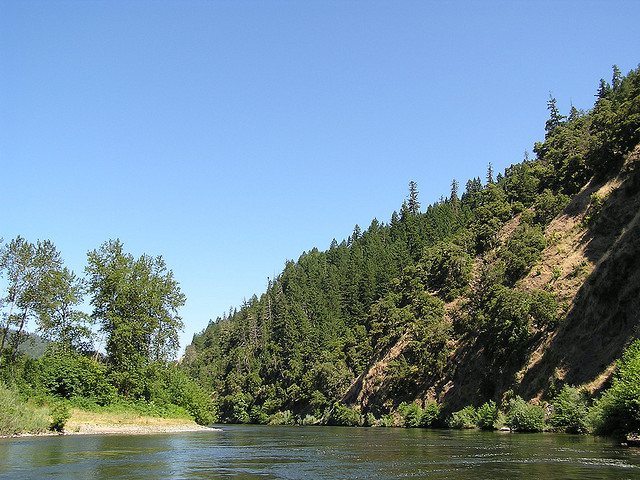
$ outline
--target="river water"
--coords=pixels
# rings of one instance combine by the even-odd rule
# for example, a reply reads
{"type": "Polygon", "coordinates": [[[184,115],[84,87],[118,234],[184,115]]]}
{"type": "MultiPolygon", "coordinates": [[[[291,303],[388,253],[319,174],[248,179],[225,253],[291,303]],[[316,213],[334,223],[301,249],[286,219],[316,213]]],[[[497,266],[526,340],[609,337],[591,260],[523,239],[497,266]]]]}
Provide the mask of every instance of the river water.
{"type": "Polygon", "coordinates": [[[492,432],[386,428],[282,427],[223,425],[220,431],[141,435],[78,435],[0,439],[0,478],[21,479],[59,478],[70,479],[111,479],[115,478],[148,479],[168,478],[183,479],[233,478],[240,479],[393,479],[399,478],[458,479],[508,478],[529,479],[640,479],[640,449],[622,447],[609,439],[557,434],[516,434],[492,432]]]}

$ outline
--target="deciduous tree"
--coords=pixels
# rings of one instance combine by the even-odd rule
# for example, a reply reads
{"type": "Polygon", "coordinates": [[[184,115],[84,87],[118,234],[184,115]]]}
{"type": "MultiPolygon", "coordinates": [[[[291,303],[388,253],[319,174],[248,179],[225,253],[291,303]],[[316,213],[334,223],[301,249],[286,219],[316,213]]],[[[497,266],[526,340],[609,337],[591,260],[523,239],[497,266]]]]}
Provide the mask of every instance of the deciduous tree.
{"type": "Polygon", "coordinates": [[[88,265],[86,269],[89,276],[88,282],[94,319],[100,322],[102,331],[106,334],[106,348],[115,383],[123,394],[129,395],[133,387],[137,387],[139,378],[145,368],[153,361],[167,362],[178,348],[178,333],[184,326],[178,311],[186,299],[162,258],[143,255],[138,259],[123,251],[123,244],[118,240],[108,240],[99,249],[88,252],[88,265]]]}

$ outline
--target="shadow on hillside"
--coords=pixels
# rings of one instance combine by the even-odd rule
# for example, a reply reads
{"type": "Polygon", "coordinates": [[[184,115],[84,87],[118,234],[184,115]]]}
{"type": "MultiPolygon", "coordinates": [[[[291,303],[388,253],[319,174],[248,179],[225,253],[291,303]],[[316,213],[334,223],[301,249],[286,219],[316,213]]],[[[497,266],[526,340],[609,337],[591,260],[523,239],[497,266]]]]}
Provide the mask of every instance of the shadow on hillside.
{"type": "MultiPolygon", "coordinates": [[[[640,212],[635,208],[626,208],[626,213],[617,216],[613,215],[596,228],[611,228],[606,235],[598,235],[598,229],[590,240],[587,253],[592,261],[599,262],[579,291],[574,304],[540,361],[527,371],[521,383],[529,396],[534,396],[545,389],[554,380],[557,368],[564,372],[564,382],[573,385],[581,385],[592,382],[620,356],[630,340],[640,335],[640,240],[640,212]],[[624,222],[628,217],[630,221],[624,222]]],[[[611,209],[620,202],[611,202],[611,209]]],[[[606,208],[601,214],[608,213],[606,208]]]]}

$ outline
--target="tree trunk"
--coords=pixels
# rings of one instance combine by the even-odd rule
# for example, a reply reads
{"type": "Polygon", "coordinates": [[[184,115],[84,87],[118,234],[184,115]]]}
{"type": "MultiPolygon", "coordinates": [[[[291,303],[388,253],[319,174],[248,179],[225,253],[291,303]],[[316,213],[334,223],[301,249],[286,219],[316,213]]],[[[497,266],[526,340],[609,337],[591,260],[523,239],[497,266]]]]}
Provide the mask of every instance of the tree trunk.
{"type": "Polygon", "coordinates": [[[2,341],[1,339],[0,346],[0,359],[1,361],[2,357],[4,351],[5,343],[11,323],[12,314],[15,304],[15,296],[13,297],[11,305],[9,314],[7,318],[6,324],[3,330],[2,341]]]}
{"type": "Polygon", "coordinates": [[[12,355],[11,364],[12,376],[12,380],[15,376],[15,370],[13,367],[17,358],[18,348],[21,342],[22,331],[26,322],[28,311],[26,308],[23,313],[21,322],[18,330],[15,337],[14,348],[12,355]]]}

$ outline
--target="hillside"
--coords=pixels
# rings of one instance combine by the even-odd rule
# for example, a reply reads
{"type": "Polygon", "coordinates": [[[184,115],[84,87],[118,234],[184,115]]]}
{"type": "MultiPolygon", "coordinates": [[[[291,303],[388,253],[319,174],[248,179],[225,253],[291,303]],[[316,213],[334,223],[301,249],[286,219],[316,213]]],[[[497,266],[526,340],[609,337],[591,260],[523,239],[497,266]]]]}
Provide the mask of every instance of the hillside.
{"type": "Polygon", "coordinates": [[[640,67],[623,78],[615,68],[611,85],[601,80],[594,107],[588,111],[573,109],[564,117],[551,97],[545,139],[534,146],[535,159],[527,158],[495,176],[490,164],[484,183],[479,177],[468,181],[462,194],[454,179],[449,196],[421,211],[416,183],[410,182],[408,198],[386,224],[374,219],[364,232],[357,224],[351,236],[340,244],[335,240],[327,251],[312,250],[289,262],[259,298],[254,295],[237,310],[211,323],[187,348],[182,366],[213,395],[222,421],[262,423],[284,421],[293,414],[310,423],[346,423],[343,418],[354,412],[376,419],[395,414],[405,404],[416,402],[425,408],[434,401],[448,411],[493,400],[499,402],[516,393],[527,399],[547,400],[564,385],[586,386],[593,395],[607,383],[615,361],[629,343],[640,335],[640,255],[638,215],[640,208],[640,67]]]}
{"type": "MultiPolygon", "coordinates": [[[[424,385],[422,392],[417,398],[423,405],[434,399],[455,410],[471,403],[479,405],[488,398],[487,391],[502,392],[512,390],[526,398],[549,399],[549,392],[558,390],[562,384],[585,387],[594,394],[607,382],[615,363],[631,340],[640,336],[640,246],[638,242],[640,210],[640,175],[638,171],[640,148],[638,144],[615,177],[603,182],[590,181],[549,224],[544,233],[549,242],[541,254],[541,259],[516,286],[523,291],[542,289],[552,292],[565,311],[557,329],[541,333],[529,347],[520,369],[514,364],[498,370],[492,367],[477,338],[470,336],[458,343],[447,359],[447,368],[440,378],[424,385]],[[593,217],[595,207],[598,203],[597,219],[593,217]],[[586,228],[585,222],[591,222],[592,228],[586,228]]],[[[401,355],[408,343],[402,339],[357,379],[343,397],[343,401],[367,407],[375,405],[381,394],[377,386],[385,383],[390,364],[401,355]]],[[[506,239],[522,219],[518,216],[504,226],[499,236],[506,239]]],[[[457,300],[444,307],[455,314],[460,310],[457,300]]],[[[476,270],[482,268],[483,259],[479,257],[473,265],[476,270]]]]}

